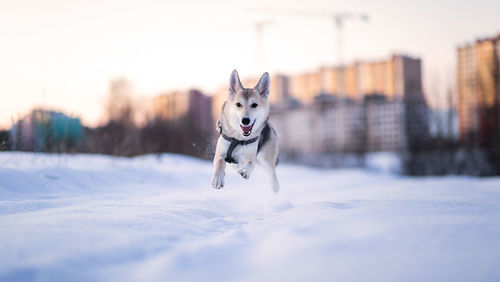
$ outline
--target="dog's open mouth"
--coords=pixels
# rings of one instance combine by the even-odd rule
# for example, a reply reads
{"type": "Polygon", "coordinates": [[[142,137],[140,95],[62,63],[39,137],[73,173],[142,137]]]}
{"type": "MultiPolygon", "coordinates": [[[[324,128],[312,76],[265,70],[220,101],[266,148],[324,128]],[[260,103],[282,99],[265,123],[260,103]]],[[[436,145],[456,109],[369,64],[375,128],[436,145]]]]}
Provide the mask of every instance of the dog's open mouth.
{"type": "Polygon", "coordinates": [[[255,124],[253,124],[246,126],[240,125],[241,128],[243,132],[242,134],[245,136],[249,136],[250,135],[253,128],[253,125],[255,124]]]}

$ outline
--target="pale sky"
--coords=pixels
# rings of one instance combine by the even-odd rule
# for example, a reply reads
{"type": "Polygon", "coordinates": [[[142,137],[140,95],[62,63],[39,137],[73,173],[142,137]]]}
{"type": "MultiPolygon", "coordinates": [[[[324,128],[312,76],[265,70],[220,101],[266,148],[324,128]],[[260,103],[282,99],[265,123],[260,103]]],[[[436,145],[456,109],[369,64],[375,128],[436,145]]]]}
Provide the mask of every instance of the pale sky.
{"type": "Polygon", "coordinates": [[[367,13],[371,20],[367,23],[356,20],[346,21],[343,36],[344,58],[347,63],[361,59],[371,60],[386,59],[395,51],[421,57],[423,64],[424,88],[429,101],[436,107],[443,103],[436,96],[443,93],[448,86],[454,86],[456,47],[479,37],[492,36],[500,32],[500,1],[427,1],[377,1],[359,0],[337,1],[266,1],[262,0],[234,1],[217,0],[213,1],[98,0],[82,1],[58,0],[0,0],[0,129],[10,126],[12,119],[24,114],[37,105],[44,105],[82,118],[87,125],[97,125],[102,119],[105,98],[110,78],[124,77],[133,82],[136,97],[152,97],[163,91],[196,87],[209,93],[227,83],[230,72],[237,68],[242,78],[264,72],[292,74],[313,70],[322,65],[335,63],[337,58],[335,29],[332,20],[325,17],[297,17],[281,13],[263,13],[256,10],[319,11],[367,13]],[[274,21],[263,33],[264,63],[262,69],[256,70],[256,39],[252,24],[257,21],[270,19],[274,21]]]}

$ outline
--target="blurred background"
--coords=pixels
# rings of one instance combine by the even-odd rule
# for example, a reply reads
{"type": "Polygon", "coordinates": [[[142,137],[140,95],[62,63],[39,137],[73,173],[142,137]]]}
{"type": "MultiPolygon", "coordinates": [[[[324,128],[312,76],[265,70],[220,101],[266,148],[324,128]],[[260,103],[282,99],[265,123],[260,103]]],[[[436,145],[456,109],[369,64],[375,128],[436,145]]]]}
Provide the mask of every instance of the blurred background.
{"type": "Polygon", "coordinates": [[[500,1],[351,1],[205,1],[103,0],[97,1],[27,0],[7,1],[0,3],[0,31],[2,42],[0,49],[0,150],[107,154],[127,156],[155,153],[174,152],[208,159],[212,157],[216,138],[215,121],[219,118],[221,106],[226,97],[230,71],[237,69],[245,87],[253,87],[264,71],[271,73],[271,121],[279,134],[281,159],[288,162],[328,167],[364,166],[367,154],[385,151],[400,157],[403,174],[416,175],[465,174],[486,176],[500,173],[500,1]]]}

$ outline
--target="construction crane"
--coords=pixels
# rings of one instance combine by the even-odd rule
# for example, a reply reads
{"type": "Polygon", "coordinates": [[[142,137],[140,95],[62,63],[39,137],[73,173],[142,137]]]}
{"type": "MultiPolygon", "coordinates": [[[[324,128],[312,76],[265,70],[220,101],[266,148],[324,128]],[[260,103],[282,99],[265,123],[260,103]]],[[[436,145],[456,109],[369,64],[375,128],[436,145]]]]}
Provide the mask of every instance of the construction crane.
{"type": "Polygon", "coordinates": [[[264,67],[265,67],[264,62],[264,55],[263,34],[264,30],[267,26],[271,25],[275,22],[271,20],[262,20],[255,23],[254,22],[254,26],[256,37],[256,69],[257,73],[262,72],[264,67]]]}
{"type": "Polygon", "coordinates": [[[274,21],[269,19],[262,19],[264,20],[259,20],[252,23],[236,26],[235,30],[249,29],[253,29],[255,33],[255,49],[256,53],[255,62],[255,70],[256,74],[262,72],[265,66],[264,51],[263,37],[265,28],[275,23],[274,21]]]}
{"type": "Polygon", "coordinates": [[[344,64],[343,57],[343,37],[342,39],[343,33],[344,21],[348,19],[360,19],[365,22],[369,21],[369,17],[365,14],[356,15],[351,13],[334,13],[329,15],[333,18],[333,20],[336,27],[337,39],[337,48],[338,56],[337,60],[339,65],[343,65],[344,64]]]}
{"type": "Polygon", "coordinates": [[[251,9],[251,11],[258,12],[262,12],[274,14],[282,14],[294,16],[305,17],[323,17],[332,19],[334,23],[336,28],[337,42],[337,60],[339,65],[344,65],[343,56],[343,33],[344,21],[351,19],[358,19],[368,23],[369,19],[369,16],[365,14],[356,14],[345,12],[324,12],[316,11],[318,12],[298,11],[276,10],[271,10],[267,9],[263,10],[259,9],[251,9]]]}

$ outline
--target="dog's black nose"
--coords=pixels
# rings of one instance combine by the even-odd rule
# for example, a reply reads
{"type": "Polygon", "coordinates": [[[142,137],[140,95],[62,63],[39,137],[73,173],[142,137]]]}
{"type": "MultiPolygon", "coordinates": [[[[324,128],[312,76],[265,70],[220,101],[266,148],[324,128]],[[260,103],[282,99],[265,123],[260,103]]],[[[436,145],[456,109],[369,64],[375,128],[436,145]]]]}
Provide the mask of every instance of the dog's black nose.
{"type": "Polygon", "coordinates": [[[242,121],[243,125],[248,125],[250,123],[250,119],[248,118],[243,118],[242,121]]]}

